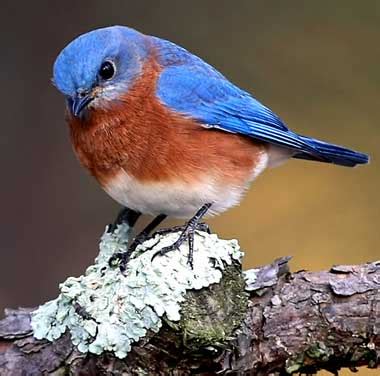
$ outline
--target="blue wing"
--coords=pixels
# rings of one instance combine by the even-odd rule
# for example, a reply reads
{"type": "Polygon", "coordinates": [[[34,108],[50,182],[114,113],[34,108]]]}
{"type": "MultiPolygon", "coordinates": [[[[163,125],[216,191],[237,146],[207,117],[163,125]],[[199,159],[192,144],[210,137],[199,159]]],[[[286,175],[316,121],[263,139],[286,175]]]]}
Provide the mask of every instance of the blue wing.
{"type": "Polygon", "coordinates": [[[335,163],[349,166],[368,161],[368,156],[341,147],[298,135],[287,128],[280,118],[270,110],[246,92],[238,88],[212,67],[199,58],[180,47],[172,43],[155,38],[159,53],[160,62],[164,68],[158,81],[157,90],[157,95],[164,104],[172,109],[196,120],[203,126],[220,129],[225,131],[245,135],[266,142],[288,148],[293,149],[295,153],[295,157],[335,163]]]}

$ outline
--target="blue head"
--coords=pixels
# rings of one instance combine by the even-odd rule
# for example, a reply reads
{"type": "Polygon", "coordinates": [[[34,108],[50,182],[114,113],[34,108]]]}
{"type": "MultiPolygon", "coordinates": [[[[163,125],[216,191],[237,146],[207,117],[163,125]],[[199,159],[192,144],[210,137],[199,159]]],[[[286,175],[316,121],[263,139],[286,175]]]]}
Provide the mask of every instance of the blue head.
{"type": "Polygon", "coordinates": [[[125,93],[142,70],[143,61],[148,54],[144,40],[144,35],[130,28],[119,26],[114,26],[92,31],[78,37],[64,48],[55,61],[53,83],[66,96],[69,107],[74,116],[78,116],[88,107],[106,107],[108,102],[118,97],[121,93],[125,93]]]}

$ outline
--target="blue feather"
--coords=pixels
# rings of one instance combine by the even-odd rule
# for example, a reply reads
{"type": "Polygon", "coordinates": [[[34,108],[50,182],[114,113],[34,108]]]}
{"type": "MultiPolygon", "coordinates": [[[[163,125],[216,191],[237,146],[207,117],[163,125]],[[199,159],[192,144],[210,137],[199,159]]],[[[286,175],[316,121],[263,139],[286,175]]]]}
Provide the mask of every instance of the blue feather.
{"type": "Polygon", "coordinates": [[[240,89],[229,81],[219,72],[199,58],[173,43],[157,38],[152,38],[158,51],[159,62],[164,68],[158,81],[157,96],[168,107],[198,121],[201,125],[247,136],[266,142],[294,150],[294,157],[349,166],[368,162],[368,156],[342,147],[296,134],[290,130],[278,116],[246,92],[240,89]]]}

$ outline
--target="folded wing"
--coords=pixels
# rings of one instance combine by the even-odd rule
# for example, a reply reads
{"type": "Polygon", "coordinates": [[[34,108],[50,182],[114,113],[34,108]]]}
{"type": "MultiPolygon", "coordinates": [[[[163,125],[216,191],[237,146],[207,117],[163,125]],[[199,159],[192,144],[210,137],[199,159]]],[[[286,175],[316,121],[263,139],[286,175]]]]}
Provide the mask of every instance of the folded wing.
{"type": "Polygon", "coordinates": [[[364,154],[335,145],[296,134],[287,128],[280,118],[250,95],[233,84],[217,71],[205,62],[181,48],[170,43],[169,48],[170,52],[163,55],[162,61],[164,68],[158,81],[157,90],[157,95],[164,104],[172,109],[196,120],[202,126],[240,134],[272,144],[294,150],[294,157],[349,166],[368,162],[368,156],[364,154]],[[167,58],[169,56],[177,56],[177,60],[171,59],[169,64],[167,58]],[[175,48],[179,49],[177,55],[173,52],[175,48]]]}

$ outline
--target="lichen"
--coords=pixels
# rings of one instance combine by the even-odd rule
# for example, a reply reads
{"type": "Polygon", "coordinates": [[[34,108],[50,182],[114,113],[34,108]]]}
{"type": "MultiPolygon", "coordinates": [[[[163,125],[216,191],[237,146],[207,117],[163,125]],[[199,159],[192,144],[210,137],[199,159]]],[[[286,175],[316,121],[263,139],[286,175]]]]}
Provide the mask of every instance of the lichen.
{"type": "Polygon", "coordinates": [[[245,288],[246,291],[251,291],[255,289],[255,284],[257,280],[259,269],[249,269],[244,272],[245,282],[246,285],[245,288]]]}
{"type": "Polygon", "coordinates": [[[109,259],[113,254],[127,250],[130,228],[125,224],[121,224],[111,233],[106,231],[101,238],[100,252],[92,266],[88,267],[84,275],[77,277],[70,277],[60,285],[60,293],[57,298],[39,307],[32,315],[32,328],[37,339],[55,340],[69,330],[72,341],[79,351],[100,354],[106,351],[112,351],[119,358],[125,358],[133,343],[144,337],[148,331],[158,332],[162,324],[162,317],[175,323],[181,319],[181,303],[185,301],[186,290],[198,290],[221,281],[224,269],[235,261],[240,262],[242,255],[236,240],[221,240],[216,235],[198,231],[195,236],[195,249],[193,270],[187,263],[188,249],[186,244],[164,256],[151,257],[161,248],[171,244],[178,238],[179,233],[171,233],[164,235],[157,235],[139,246],[133,258],[129,261],[127,269],[123,275],[118,267],[109,265],[109,259]]]}

